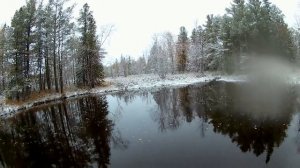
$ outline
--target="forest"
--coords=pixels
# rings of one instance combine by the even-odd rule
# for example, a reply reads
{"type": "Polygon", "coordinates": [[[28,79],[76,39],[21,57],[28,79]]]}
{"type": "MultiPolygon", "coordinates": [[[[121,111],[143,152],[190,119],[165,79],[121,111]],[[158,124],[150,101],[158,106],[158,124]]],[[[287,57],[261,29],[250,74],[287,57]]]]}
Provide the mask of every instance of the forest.
{"type": "Polygon", "coordinates": [[[251,58],[263,56],[283,59],[292,63],[297,64],[300,51],[300,33],[298,29],[288,27],[284,20],[284,15],[278,7],[266,0],[233,0],[230,7],[226,8],[226,12],[223,16],[208,14],[205,24],[195,26],[189,34],[187,29],[183,26],[179,28],[179,34],[175,36],[169,32],[158,33],[153,36],[153,44],[148,54],[136,59],[132,56],[122,56],[110,65],[103,65],[102,61],[106,54],[103,44],[110,34],[112,29],[103,30],[99,36],[96,21],[87,3],[80,9],[79,18],[75,18],[73,11],[75,5],[69,5],[68,0],[50,0],[46,2],[35,0],[28,0],[25,5],[16,11],[10,23],[2,26],[0,30],[0,90],[7,99],[14,100],[25,100],[32,94],[44,92],[54,92],[63,94],[68,88],[92,88],[103,85],[105,77],[112,77],[142,74],[157,74],[163,79],[169,74],[192,72],[197,72],[201,74],[212,71],[217,71],[228,74],[237,73],[243,73],[247,63],[251,58]]]}
{"type": "Polygon", "coordinates": [[[23,100],[29,97],[32,93],[44,91],[53,91],[59,93],[64,93],[64,89],[71,85],[90,88],[100,84],[104,80],[103,67],[101,63],[104,51],[101,47],[101,42],[97,36],[97,27],[91,10],[87,3],[82,7],[78,20],[74,19],[72,13],[75,5],[67,6],[65,0],[49,0],[44,6],[43,1],[29,0],[25,5],[16,11],[11,21],[11,26],[4,25],[1,29],[1,51],[0,56],[1,78],[1,89],[5,94],[6,98],[16,100],[23,100]]]}
{"type": "Polygon", "coordinates": [[[105,68],[106,75],[113,77],[144,73],[155,73],[163,78],[168,74],[191,72],[196,72],[203,73],[207,71],[219,71],[226,74],[243,73],[247,63],[251,58],[260,57],[274,58],[286,61],[292,63],[298,63],[299,47],[299,30],[295,28],[291,28],[284,22],[284,15],[278,7],[266,0],[233,0],[230,7],[226,8],[226,14],[216,16],[212,14],[207,15],[206,22],[202,25],[196,25],[190,32],[183,26],[179,28],[179,33],[176,37],[170,32],[166,32],[158,33],[153,36],[153,42],[149,53],[142,56],[136,60],[129,56],[122,56],[111,65],[105,68]]]}

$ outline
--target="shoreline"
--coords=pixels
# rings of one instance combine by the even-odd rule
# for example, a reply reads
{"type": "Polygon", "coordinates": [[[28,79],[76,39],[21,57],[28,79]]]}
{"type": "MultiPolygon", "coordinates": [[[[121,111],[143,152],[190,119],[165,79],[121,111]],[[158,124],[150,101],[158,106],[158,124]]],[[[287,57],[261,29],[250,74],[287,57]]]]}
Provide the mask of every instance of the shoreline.
{"type": "Polygon", "coordinates": [[[214,80],[219,81],[236,82],[245,81],[244,76],[227,76],[216,74],[207,74],[201,75],[197,73],[187,73],[183,74],[173,74],[167,75],[166,79],[160,79],[157,75],[153,74],[135,75],[126,77],[106,78],[105,81],[111,83],[111,86],[102,87],[98,87],[91,89],[79,89],[75,91],[68,91],[63,94],[57,93],[52,94],[29,102],[25,102],[20,105],[5,104],[4,98],[2,98],[2,106],[0,103],[0,118],[3,119],[12,117],[20,112],[62,101],[89,95],[99,95],[115,93],[123,91],[127,92],[134,91],[147,91],[153,89],[158,89],[164,87],[182,87],[199,83],[207,83],[214,80]]]}

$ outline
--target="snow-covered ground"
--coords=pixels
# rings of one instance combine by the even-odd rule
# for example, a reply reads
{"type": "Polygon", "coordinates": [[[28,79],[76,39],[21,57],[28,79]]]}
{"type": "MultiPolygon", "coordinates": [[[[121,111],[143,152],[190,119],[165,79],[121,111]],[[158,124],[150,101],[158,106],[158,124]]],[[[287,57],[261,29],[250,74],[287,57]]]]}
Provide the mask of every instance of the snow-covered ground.
{"type": "Polygon", "coordinates": [[[112,84],[120,89],[132,90],[141,89],[145,89],[158,87],[167,86],[183,86],[196,83],[209,81],[213,79],[217,76],[210,74],[205,76],[198,74],[192,73],[188,73],[190,74],[179,74],[169,75],[164,79],[160,79],[157,75],[153,74],[143,75],[134,75],[126,77],[108,78],[105,80],[112,83],[112,84]]]}
{"type": "Polygon", "coordinates": [[[153,74],[135,75],[126,77],[108,78],[104,80],[110,84],[110,85],[106,87],[102,87],[96,88],[89,90],[79,90],[66,92],[65,95],[58,94],[54,94],[39,99],[32,102],[22,103],[24,104],[16,106],[5,104],[4,97],[0,97],[0,117],[4,118],[11,116],[20,111],[31,108],[36,106],[50,103],[54,103],[58,101],[61,101],[65,98],[69,98],[91,94],[102,94],[115,92],[122,91],[150,90],[155,88],[166,87],[181,86],[185,86],[198,83],[208,82],[214,80],[224,81],[231,82],[241,82],[247,80],[245,76],[226,76],[215,73],[211,73],[203,75],[196,73],[184,73],[186,74],[181,74],[167,75],[166,79],[160,79],[157,75],[153,74]]]}
{"type": "Polygon", "coordinates": [[[90,90],[82,90],[78,89],[77,91],[66,92],[65,95],[58,94],[54,94],[39,99],[32,102],[27,102],[20,105],[10,105],[5,103],[4,97],[0,97],[0,116],[5,118],[6,117],[11,116],[20,111],[31,108],[35,106],[51,103],[58,101],[60,101],[64,98],[70,98],[84,95],[93,94],[101,94],[114,92],[121,91],[125,91],[144,90],[162,87],[180,86],[184,86],[192,84],[204,82],[208,82],[212,80],[217,78],[221,80],[237,80],[233,77],[231,78],[227,77],[223,79],[218,76],[220,75],[212,74],[202,75],[194,73],[189,73],[187,74],[183,74],[167,75],[166,79],[160,79],[156,74],[135,75],[126,77],[108,78],[105,79],[106,82],[110,83],[110,86],[104,87],[95,88],[90,90]]]}

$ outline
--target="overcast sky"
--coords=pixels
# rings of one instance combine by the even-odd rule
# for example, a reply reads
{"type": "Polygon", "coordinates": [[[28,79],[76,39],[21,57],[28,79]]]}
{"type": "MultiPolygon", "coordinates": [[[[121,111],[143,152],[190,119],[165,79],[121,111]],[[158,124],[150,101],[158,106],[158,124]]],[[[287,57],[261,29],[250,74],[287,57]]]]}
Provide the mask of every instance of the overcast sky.
{"type": "MultiPolygon", "coordinates": [[[[136,58],[147,52],[152,41],[152,37],[154,33],[160,33],[166,31],[171,31],[174,35],[178,34],[179,28],[181,26],[185,26],[190,33],[195,24],[197,23],[202,25],[205,22],[207,14],[225,14],[225,7],[229,7],[232,0],[70,0],[77,3],[76,9],[74,12],[74,16],[78,16],[78,11],[86,1],[90,5],[99,28],[103,25],[112,24],[115,26],[115,30],[107,44],[106,49],[108,53],[104,61],[106,64],[112,62],[122,54],[125,55],[129,55],[136,58]]],[[[300,10],[300,0],[269,0],[275,4],[282,10],[286,17],[285,19],[289,26],[296,26],[296,17],[300,10]]],[[[25,0],[1,0],[2,2],[0,6],[0,24],[8,23],[9,25],[14,13],[19,7],[25,4],[25,0]]]]}

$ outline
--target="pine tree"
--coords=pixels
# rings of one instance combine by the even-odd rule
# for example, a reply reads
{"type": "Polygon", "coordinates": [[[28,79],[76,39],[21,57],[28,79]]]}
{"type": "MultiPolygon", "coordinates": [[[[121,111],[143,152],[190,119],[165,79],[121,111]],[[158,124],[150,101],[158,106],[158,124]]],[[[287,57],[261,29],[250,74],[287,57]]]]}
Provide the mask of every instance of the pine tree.
{"type": "Polygon", "coordinates": [[[5,89],[6,77],[5,73],[6,69],[4,68],[8,67],[5,65],[7,64],[6,59],[6,49],[5,44],[7,43],[6,36],[6,27],[8,26],[4,25],[5,26],[1,27],[0,32],[0,73],[1,71],[0,78],[0,93],[2,93],[5,89]]]}
{"type": "Polygon", "coordinates": [[[53,38],[54,34],[53,29],[54,24],[53,19],[53,1],[49,1],[44,10],[45,10],[44,26],[45,30],[45,46],[44,50],[45,54],[45,58],[44,62],[45,66],[45,82],[48,90],[51,90],[52,88],[53,82],[52,78],[53,74],[51,65],[53,65],[53,60],[51,56],[53,48],[53,38]]]}
{"type": "Polygon", "coordinates": [[[1,74],[0,79],[0,93],[5,90],[5,73],[4,75],[5,71],[5,46],[4,48],[6,40],[5,39],[5,32],[6,26],[5,24],[2,28],[1,26],[0,33],[0,70],[1,74]]]}
{"type": "Polygon", "coordinates": [[[0,33],[0,80],[0,90],[2,93],[6,93],[4,92],[7,91],[8,85],[9,80],[10,82],[10,75],[11,71],[10,70],[12,66],[11,61],[13,51],[11,43],[12,43],[12,38],[13,32],[12,28],[6,25],[6,24],[1,28],[0,33]]]}
{"type": "Polygon", "coordinates": [[[35,0],[31,0],[27,2],[26,6],[21,7],[18,11],[16,11],[12,21],[11,25],[13,29],[12,43],[12,47],[14,50],[14,55],[12,59],[13,61],[13,68],[10,73],[11,78],[9,86],[10,86],[7,95],[8,98],[20,100],[18,99],[24,99],[30,95],[32,85],[30,77],[30,70],[31,52],[32,48],[31,46],[33,42],[33,28],[35,24],[36,4],[35,0]]]}
{"type": "Polygon", "coordinates": [[[86,86],[92,88],[96,86],[97,84],[101,84],[104,78],[103,67],[100,61],[100,55],[99,51],[100,51],[99,47],[97,43],[96,28],[96,24],[92,13],[89,8],[88,4],[85,4],[82,9],[80,13],[80,17],[79,19],[81,38],[80,37],[81,48],[80,46],[77,62],[78,60],[77,74],[76,72],[77,80],[77,85],[80,86],[86,86]]]}
{"type": "Polygon", "coordinates": [[[37,10],[36,27],[37,30],[35,36],[36,45],[34,47],[34,52],[36,55],[37,66],[36,69],[38,73],[38,78],[37,82],[39,87],[39,91],[47,89],[45,87],[45,82],[43,73],[44,69],[44,64],[43,60],[44,60],[46,56],[45,55],[46,40],[45,21],[45,11],[43,8],[43,7],[42,3],[40,3],[37,10]]]}
{"type": "Polygon", "coordinates": [[[57,26],[58,24],[57,35],[57,39],[58,45],[57,49],[58,61],[59,67],[58,65],[59,73],[59,80],[60,92],[63,93],[64,91],[64,84],[63,73],[65,65],[65,61],[67,60],[66,56],[67,52],[66,45],[67,41],[71,38],[71,33],[74,26],[74,23],[71,22],[73,7],[74,9],[74,5],[66,8],[67,9],[64,9],[64,5],[66,1],[62,1],[60,4],[58,12],[58,19],[57,26]]]}
{"type": "Polygon", "coordinates": [[[66,44],[70,37],[72,28],[74,24],[71,21],[74,5],[66,6],[68,0],[50,0],[47,5],[45,10],[46,12],[45,23],[47,44],[46,55],[46,77],[49,90],[51,86],[51,76],[53,76],[55,91],[63,93],[64,83],[63,76],[63,70],[65,58],[64,59],[66,44]],[[51,71],[53,68],[53,72],[51,71]]]}
{"type": "Polygon", "coordinates": [[[67,41],[65,46],[65,50],[64,54],[67,55],[64,57],[66,57],[64,61],[66,65],[65,67],[64,65],[64,78],[65,80],[70,82],[70,85],[76,84],[76,64],[77,64],[76,60],[78,57],[79,50],[80,46],[80,39],[76,36],[75,32],[76,33],[74,29],[71,34],[72,34],[70,38],[67,41]]]}

